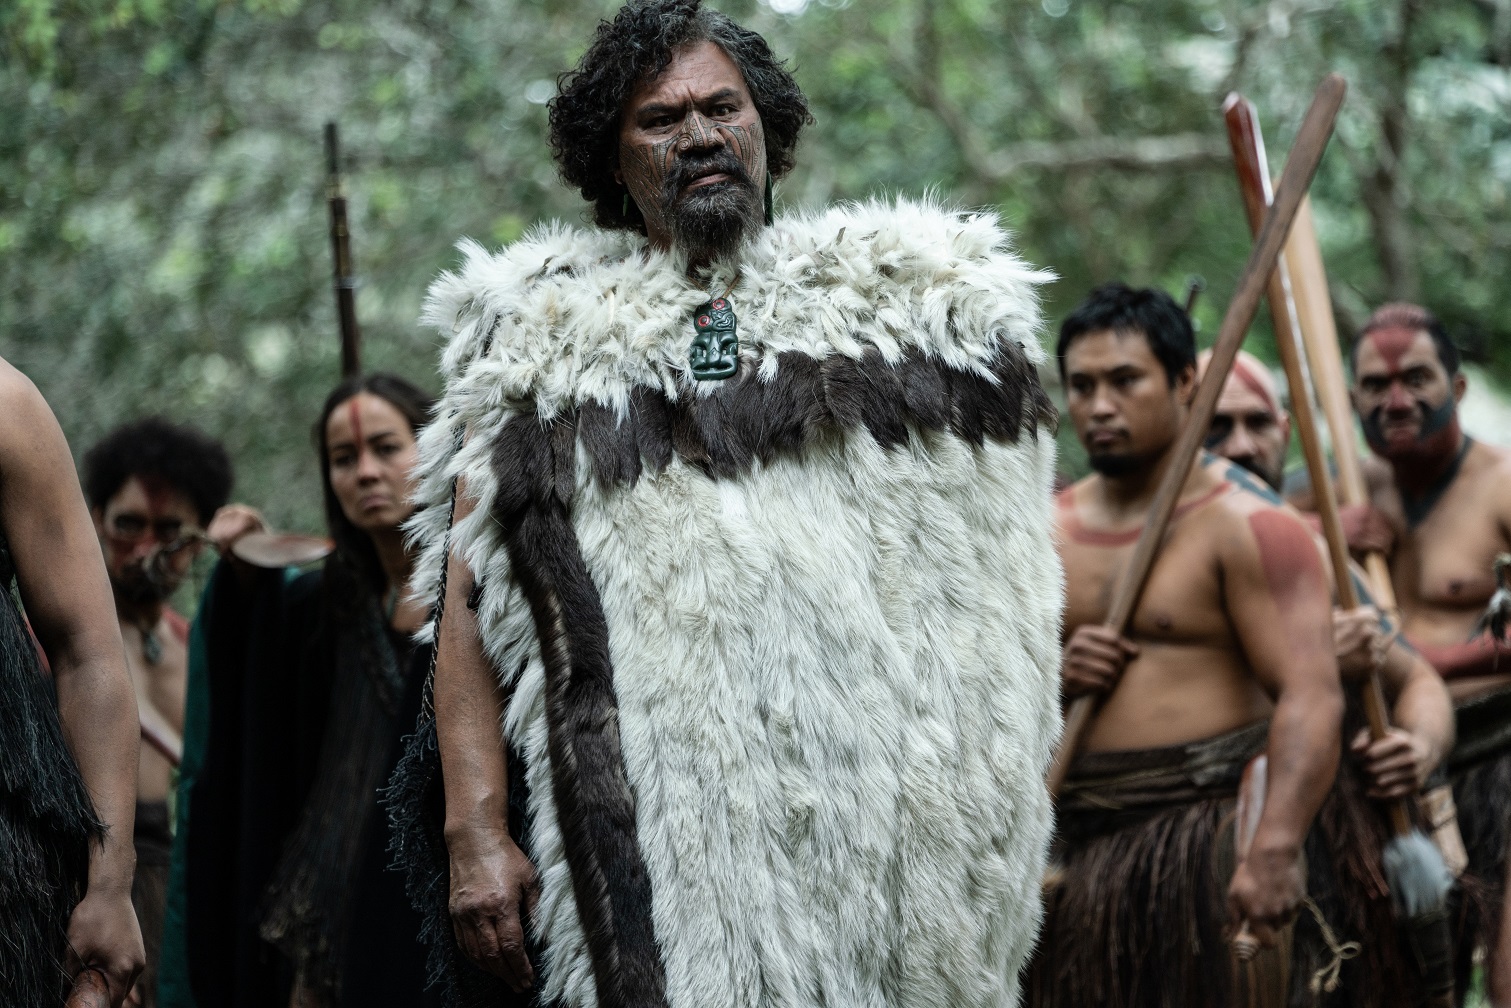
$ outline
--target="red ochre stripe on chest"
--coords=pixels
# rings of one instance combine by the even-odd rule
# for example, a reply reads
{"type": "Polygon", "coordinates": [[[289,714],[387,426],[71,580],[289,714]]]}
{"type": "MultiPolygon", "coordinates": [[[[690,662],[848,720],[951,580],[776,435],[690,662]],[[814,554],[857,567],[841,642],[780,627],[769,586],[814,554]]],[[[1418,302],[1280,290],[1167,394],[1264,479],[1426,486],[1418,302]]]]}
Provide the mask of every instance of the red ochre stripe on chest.
{"type": "MultiPolygon", "coordinates": [[[[1066,536],[1079,544],[1104,547],[1120,547],[1134,544],[1143,531],[1143,526],[1120,532],[1110,532],[1088,528],[1079,521],[1072,506],[1063,503],[1060,509],[1060,525],[1066,536]]],[[[1233,486],[1229,481],[1223,481],[1207,493],[1194,500],[1178,506],[1172,514],[1171,523],[1179,521],[1183,516],[1211,502],[1228,492],[1233,486]]],[[[1071,491],[1067,490],[1062,496],[1062,500],[1070,500],[1071,491]]]]}

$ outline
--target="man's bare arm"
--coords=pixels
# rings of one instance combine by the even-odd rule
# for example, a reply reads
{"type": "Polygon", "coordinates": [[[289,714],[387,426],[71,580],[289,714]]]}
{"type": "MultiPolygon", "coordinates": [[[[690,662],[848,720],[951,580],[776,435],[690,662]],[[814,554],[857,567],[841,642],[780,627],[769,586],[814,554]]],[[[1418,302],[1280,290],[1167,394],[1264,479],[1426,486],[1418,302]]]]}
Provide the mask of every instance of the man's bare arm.
{"type": "Polygon", "coordinates": [[[1235,874],[1229,893],[1234,915],[1246,917],[1263,942],[1270,929],[1285,922],[1295,911],[1301,897],[1300,855],[1306,834],[1331,785],[1336,771],[1343,701],[1333,649],[1331,625],[1331,595],[1322,558],[1305,524],[1295,514],[1264,506],[1243,518],[1246,527],[1231,537],[1223,559],[1225,604],[1249,665],[1275,703],[1268,740],[1269,771],[1264,810],[1247,857],[1235,874]]]}
{"type": "Polygon", "coordinates": [[[0,438],[0,519],[15,562],[19,591],[33,628],[49,660],[54,678],[62,730],[99,816],[108,828],[104,841],[91,851],[87,892],[70,920],[69,939],[78,967],[97,966],[107,973],[113,1006],[121,1003],[143,964],[142,941],[129,896],[134,873],[133,828],[139,729],[134,695],[102,555],[61,429],[47,404],[27,378],[0,361],[0,405],[7,419],[0,438]]]}
{"type": "MultiPolygon", "coordinates": [[[[458,944],[475,963],[507,981],[517,991],[529,990],[535,979],[525,951],[524,922],[533,908],[537,890],[534,869],[507,832],[508,781],[505,750],[500,728],[504,704],[497,675],[484,650],[476,615],[467,605],[475,580],[464,559],[454,551],[448,558],[446,596],[441,626],[434,686],[437,736],[445,799],[445,836],[451,863],[450,908],[458,944]]],[[[459,484],[455,519],[458,523],[475,509],[476,503],[459,484]]]]}

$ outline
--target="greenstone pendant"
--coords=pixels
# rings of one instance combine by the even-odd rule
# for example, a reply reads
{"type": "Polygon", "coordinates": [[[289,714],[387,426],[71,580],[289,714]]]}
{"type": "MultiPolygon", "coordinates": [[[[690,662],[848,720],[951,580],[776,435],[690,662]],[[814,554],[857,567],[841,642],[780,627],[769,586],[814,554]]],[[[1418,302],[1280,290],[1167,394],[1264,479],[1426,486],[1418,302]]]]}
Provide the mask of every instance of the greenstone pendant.
{"type": "Polygon", "coordinates": [[[727,297],[720,297],[697,307],[694,315],[695,335],[689,351],[689,361],[694,380],[705,381],[726,379],[737,373],[739,362],[736,316],[727,297]]]}

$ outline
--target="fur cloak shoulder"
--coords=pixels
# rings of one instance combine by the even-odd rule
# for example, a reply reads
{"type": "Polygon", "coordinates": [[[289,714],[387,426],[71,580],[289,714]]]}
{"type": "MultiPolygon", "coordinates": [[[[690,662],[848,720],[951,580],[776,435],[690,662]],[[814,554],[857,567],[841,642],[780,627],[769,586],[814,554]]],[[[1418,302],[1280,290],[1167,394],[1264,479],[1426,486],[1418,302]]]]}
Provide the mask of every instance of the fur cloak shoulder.
{"type": "Polygon", "coordinates": [[[995,218],[902,201],[856,205],[780,220],[748,246],[739,264],[696,287],[675,255],[645,252],[638,236],[551,226],[494,255],[465,242],[462,267],[432,285],[425,318],[446,334],[444,402],[422,441],[419,593],[434,593],[443,564],[451,487],[458,476],[479,506],[449,536],[483,586],[478,613],[483,640],[509,692],[502,732],[524,761],[531,803],[528,843],[543,885],[532,929],[543,950],[545,1003],[653,1008],[925,1008],[1011,1005],[1041,917],[1039,887],[1053,817],[1042,779],[1059,727],[1057,666],[1062,574],[1050,543],[1053,409],[1037,380],[1040,274],[1013,255],[995,218]],[[694,308],[727,289],[738,319],[740,370],[724,382],[693,382],[687,364],[694,308]]]}

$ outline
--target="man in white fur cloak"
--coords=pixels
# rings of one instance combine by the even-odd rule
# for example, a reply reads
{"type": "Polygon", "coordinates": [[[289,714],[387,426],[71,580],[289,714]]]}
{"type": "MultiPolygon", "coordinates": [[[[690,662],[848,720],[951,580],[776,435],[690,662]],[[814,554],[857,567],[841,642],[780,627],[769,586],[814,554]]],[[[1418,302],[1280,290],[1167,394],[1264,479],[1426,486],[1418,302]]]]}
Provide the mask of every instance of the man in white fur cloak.
{"type": "Polygon", "coordinates": [[[427,317],[447,334],[445,399],[423,442],[420,588],[442,599],[432,708],[391,790],[400,851],[454,1002],[643,1008],[996,1008],[1018,1003],[1018,973],[1035,939],[1051,811],[1043,776],[1057,732],[1061,573],[1050,540],[1053,409],[1036,379],[1039,274],[1013,255],[994,218],[912,203],[854,205],[771,222],[769,180],[788,171],[808,107],[795,82],[759,36],[690,0],[635,2],[605,24],[551,106],[551,142],[563,176],[593,204],[598,229],[550,226],[493,255],[465,243],[463,265],[432,286],[427,317]]]}

